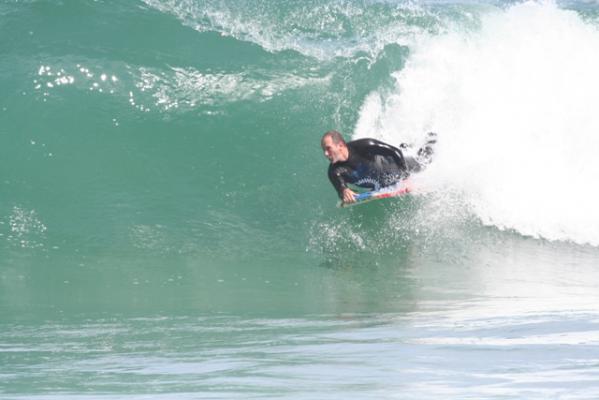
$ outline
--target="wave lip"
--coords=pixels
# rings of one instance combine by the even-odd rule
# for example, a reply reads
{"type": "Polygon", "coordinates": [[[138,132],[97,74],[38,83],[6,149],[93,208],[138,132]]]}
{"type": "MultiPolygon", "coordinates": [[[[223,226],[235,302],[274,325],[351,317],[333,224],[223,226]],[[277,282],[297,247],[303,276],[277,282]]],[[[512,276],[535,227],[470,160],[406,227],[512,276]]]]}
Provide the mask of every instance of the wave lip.
{"type": "Polygon", "coordinates": [[[419,6],[412,3],[396,4],[385,2],[373,2],[359,5],[349,1],[331,2],[304,2],[234,1],[229,2],[213,1],[198,2],[187,0],[176,0],[165,2],[154,0],[143,0],[148,6],[164,13],[173,15],[184,24],[200,32],[212,31],[244,41],[255,43],[270,53],[291,50],[322,61],[334,59],[338,57],[349,58],[361,53],[372,55],[379,54],[387,44],[404,44],[413,43],[414,39],[425,32],[443,29],[449,23],[451,17],[438,12],[433,12],[426,6],[419,6]]]}

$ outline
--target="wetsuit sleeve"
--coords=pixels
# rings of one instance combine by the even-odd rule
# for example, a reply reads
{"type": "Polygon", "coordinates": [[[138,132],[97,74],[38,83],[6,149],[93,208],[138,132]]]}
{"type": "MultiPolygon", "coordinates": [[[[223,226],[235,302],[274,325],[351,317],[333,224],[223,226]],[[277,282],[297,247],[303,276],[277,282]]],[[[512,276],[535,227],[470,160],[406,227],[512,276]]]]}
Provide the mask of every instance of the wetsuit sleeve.
{"type": "Polygon", "coordinates": [[[409,169],[401,151],[397,148],[375,139],[362,139],[352,142],[353,148],[367,158],[372,159],[377,155],[388,157],[392,157],[398,166],[402,171],[406,171],[409,169]]]}
{"type": "Polygon", "coordinates": [[[328,171],[328,176],[330,181],[334,187],[338,194],[341,199],[343,198],[343,191],[347,186],[346,182],[342,175],[342,168],[337,168],[330,164],[328,171]]]}

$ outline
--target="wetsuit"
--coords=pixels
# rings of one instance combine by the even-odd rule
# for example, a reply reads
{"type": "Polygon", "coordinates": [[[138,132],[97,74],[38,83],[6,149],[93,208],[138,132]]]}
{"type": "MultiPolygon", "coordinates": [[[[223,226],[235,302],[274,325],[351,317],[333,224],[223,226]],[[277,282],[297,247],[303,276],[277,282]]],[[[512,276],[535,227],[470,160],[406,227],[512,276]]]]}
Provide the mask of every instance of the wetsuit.
{"type": "Polygon", "coordinates": [[[393,185],[401,179],[406,178],[410,173],[420,170],[420,165],[413,158],[404,156],[400,149],[377,140],[368,138],[347,142],[349,153],[348,160],[330,164],[328,171],[328,177],[342,199],[344,189],[350,184],[371,190],[377,190],[382,187],[393,185]]]}

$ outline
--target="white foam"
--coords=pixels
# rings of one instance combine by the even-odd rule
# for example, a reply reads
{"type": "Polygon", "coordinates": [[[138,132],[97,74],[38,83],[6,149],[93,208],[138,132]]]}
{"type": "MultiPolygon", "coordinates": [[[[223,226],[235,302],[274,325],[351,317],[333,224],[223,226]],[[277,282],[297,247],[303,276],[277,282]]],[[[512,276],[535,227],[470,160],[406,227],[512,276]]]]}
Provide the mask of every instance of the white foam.
{"type": "Polygon", "coordinates": [[[213,31],[244,41],[256,44],[270,52],[293,50],[305,55],[321,60],[331,60],[337,57],[349,57],[361,52],[376,56],[388,43],[412,44],[413,37],[428,29],[413,22],[425,15],[431,18],[437,18],[415,3],[409,2],[402,4],[385,3],[376,5],[359,5],[352,2],[324,2],[324,4],[292,3],[241,1],[230,3],[216,1],[170,0],[143,0],[147,5],[162,12],[174,15],[184,24],[200,32],[213,31]]]}
{"type": "Polygon", "coordinates": [[[575,12],[561,9],[552,2],[527,2],[483,16],[478,31],[457,31],[441,36],[424,38],[412,50],[412,54],[404,69],[396,74],[397,90],[390,95],[372,94],[363,104],[355,136],[379,136],[392,141],[416,141],[429,129],[440,133],[437,157],[427,174],[431,184],[440,188],[449,186],[464,193],[464,200],[483,223],[537,237],[599,245],[599,159],[596,155],[599,144],[599,74],[599,31],[591,22],[585,21],[575,12]]]}

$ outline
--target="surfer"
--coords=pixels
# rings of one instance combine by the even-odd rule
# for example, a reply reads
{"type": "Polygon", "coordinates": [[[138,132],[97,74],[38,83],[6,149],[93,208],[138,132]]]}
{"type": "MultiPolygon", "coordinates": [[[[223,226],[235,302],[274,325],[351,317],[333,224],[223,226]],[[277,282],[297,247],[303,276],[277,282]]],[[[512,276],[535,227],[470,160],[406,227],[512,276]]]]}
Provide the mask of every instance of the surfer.
{"type": "MultiPolygon", "coordinates": [[[[325,133],[320,141],[325,157],[330,161],[328,176],[343,203],[353,203],[355,192],[349,188],[348,184],[371,190],[375,190],[395,184],[401,180],[407,178],[411,173],[420,171],[430,162],[433,151],[432,147],[436,140],[436,134],[429,133],[425,144],[417,153],[416,157],[407,156],[398,148],[375,139],[367,138],[346,142],[339,132],[333,130],[325,133]]],[[[405,149],[409,146],[402,143],[401,148],[405,149]]]]}

